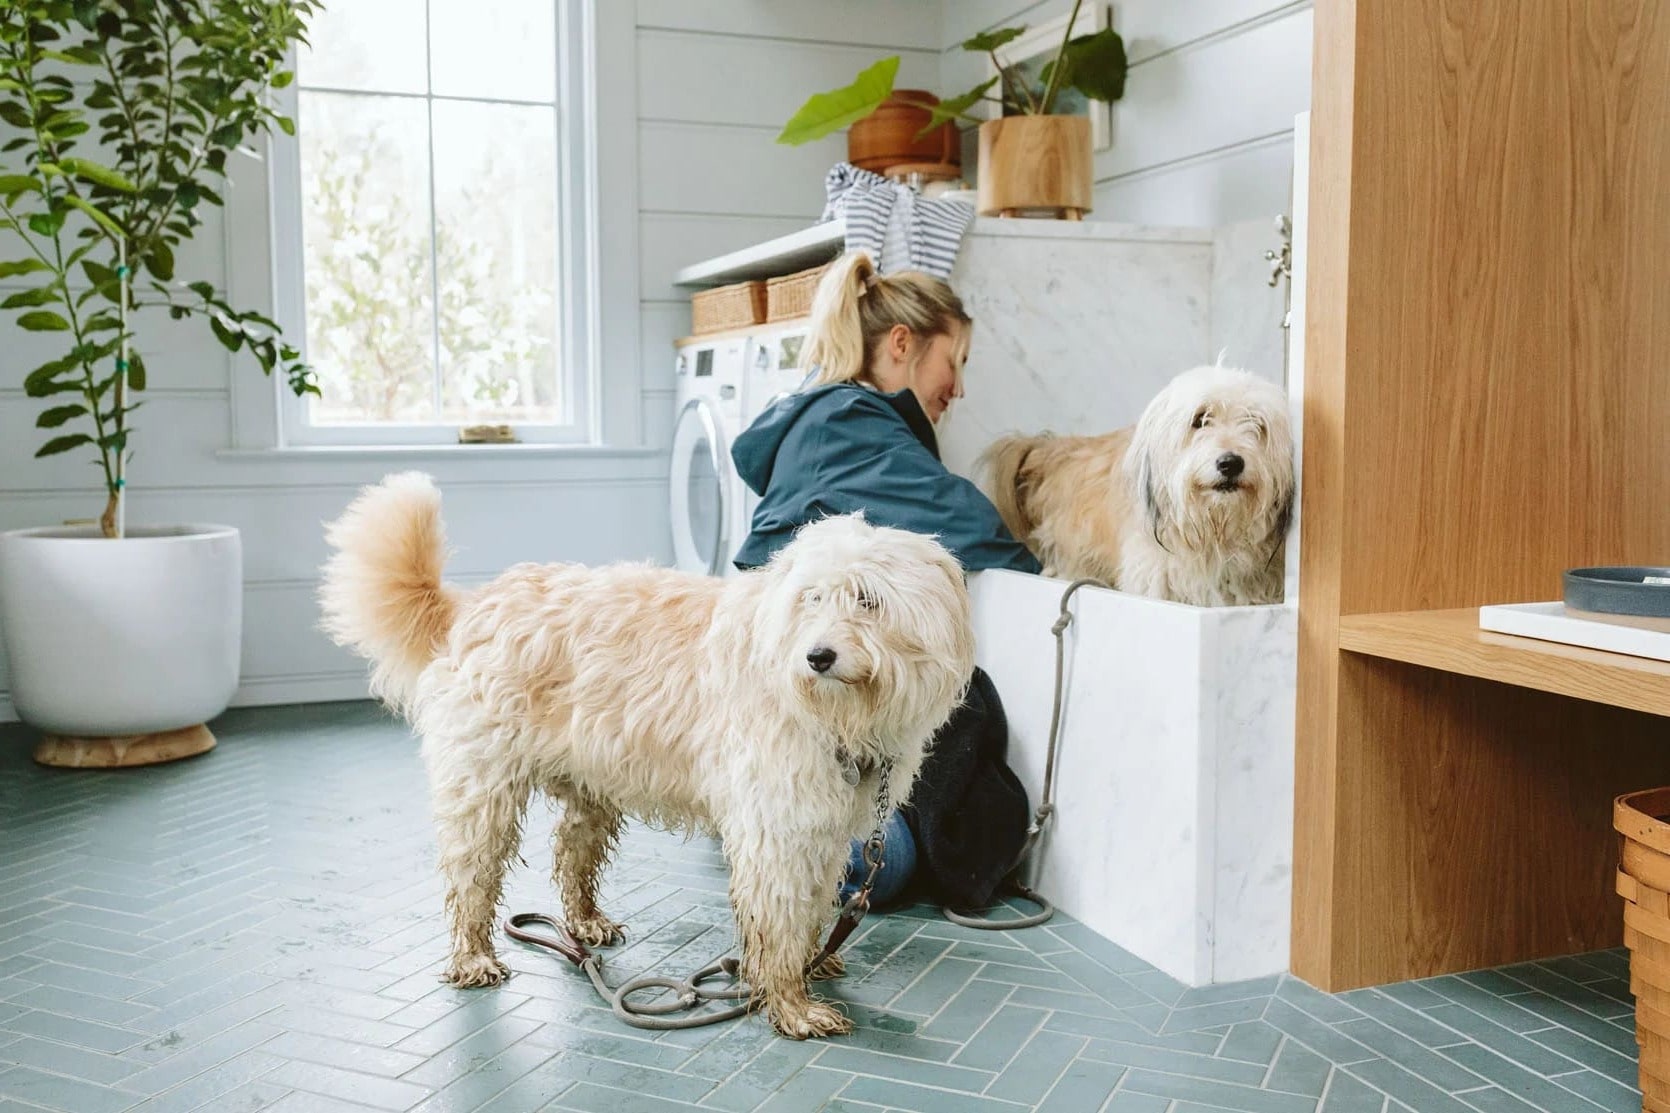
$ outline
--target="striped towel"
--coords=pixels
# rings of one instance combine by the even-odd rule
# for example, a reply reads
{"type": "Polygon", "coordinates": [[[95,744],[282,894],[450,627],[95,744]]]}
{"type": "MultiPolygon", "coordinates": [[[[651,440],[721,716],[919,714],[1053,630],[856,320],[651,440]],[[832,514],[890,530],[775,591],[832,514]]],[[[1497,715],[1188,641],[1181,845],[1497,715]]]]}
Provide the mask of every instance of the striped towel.
{"type": "Polygon", "coordinates": [[[955,263],[963,235],[975,215],[973,207],[960,201],[920,197],[907,186],[843,161],[833,166],[826,176],[826,204],[821,220],[846,219],[846,249],[867,251],[877,262],[878,272],[885,274],[901,270],[916,270],[947,279],[955,263]]]}

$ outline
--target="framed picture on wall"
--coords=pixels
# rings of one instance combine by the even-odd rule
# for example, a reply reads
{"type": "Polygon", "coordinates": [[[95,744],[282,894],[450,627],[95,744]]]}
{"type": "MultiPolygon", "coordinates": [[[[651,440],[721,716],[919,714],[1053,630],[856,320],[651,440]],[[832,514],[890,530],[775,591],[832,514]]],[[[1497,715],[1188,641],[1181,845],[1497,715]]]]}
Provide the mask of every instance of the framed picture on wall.
{"type": "MultiPolygon", "coordinates": [[[[1041,98],[1044,86],[1042,71],[1055,57],[1066,32],[1069,15],[1065,14],[1032,27],[996,52],[1000,61],[1023,79],[1034,96],[1041,98]]],[[[1112,145],[1112,110],[1110,104],[1089,100],[1076,90],[1067,89],[1057,92],[1056,113],[1087,115],[1091,120],[1093,150],[1106,150],[1112,145]]],[[[1072,37],[1094,33],[1110,26],[1110,6],[1106,4],[1085,4],[1079,11],[1071,33],[1072,37]]],[[[983,100],[980,105],[986,118],[1015,114],[1014,110],[983,100]]],[[[985,76],[991,78],[999,76],[991,60],[987,56],[985,76]]]]}

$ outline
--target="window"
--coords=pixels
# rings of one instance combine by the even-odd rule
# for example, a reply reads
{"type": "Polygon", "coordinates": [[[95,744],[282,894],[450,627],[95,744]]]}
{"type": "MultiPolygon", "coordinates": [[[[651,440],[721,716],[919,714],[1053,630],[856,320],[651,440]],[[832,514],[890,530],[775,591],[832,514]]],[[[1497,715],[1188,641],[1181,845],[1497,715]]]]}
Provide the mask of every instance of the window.
{"type": "Polygon", "coordinates": [[[579,0],[343,0],[318,12],[297,62],[297,82],[285,90],[297,137],[274,145],[274,215],[280,319],[317,372],[322,397],[281,402],[283,439],[290,444],[454,443],[461,425],[511,423],[522,441],[585,441],[592,424],[588,408],[588,213],[582,65],[587,6],[579,0]]]}

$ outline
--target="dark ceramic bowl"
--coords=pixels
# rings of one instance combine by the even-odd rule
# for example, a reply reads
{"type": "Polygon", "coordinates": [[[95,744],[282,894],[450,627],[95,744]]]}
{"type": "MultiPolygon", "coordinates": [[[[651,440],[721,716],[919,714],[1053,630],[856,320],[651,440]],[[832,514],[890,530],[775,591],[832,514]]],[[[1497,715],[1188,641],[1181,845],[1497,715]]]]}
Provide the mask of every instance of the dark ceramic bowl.
{"type": "Polygon", "coordinates": [[[1563,573],[1564,604],[1569,608],[1599,613],[1670,618],[1670,567],[1619,566],[1571,569],[1563,573]]]}

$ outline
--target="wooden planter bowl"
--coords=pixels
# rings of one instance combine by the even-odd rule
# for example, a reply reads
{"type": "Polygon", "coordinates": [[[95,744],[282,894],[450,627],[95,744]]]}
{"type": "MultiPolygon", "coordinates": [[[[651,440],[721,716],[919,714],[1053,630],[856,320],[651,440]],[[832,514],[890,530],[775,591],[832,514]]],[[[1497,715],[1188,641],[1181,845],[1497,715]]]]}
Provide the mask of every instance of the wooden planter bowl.
{"type": "Polygon", "coordinates": [[[979,127],[977,212],[985,216],[1017,216],[1047,213],[1068,219],[1078,219],[1091,210],[1093,185],[1091,124],[1087,116],[1037,116],[1023,115],[986,121],[979,127]]]}
{"type": "Polygon", "coordinates": [[[939,99],[926,90],[897,90],[871,115],[853,124],[848,131],[848,163],[881,174],[897,164],[918,163],[961,166],[961,139],[953,121],[948,121],[921,138],[916,136],[933,118],[930,109],[939,99]]]}
{"type": "Polygon", "coordinates": [[[1640,1055],[1638,1075],[1645,1113],[1670,1113],[1670,822],[1670,788],[1660,788],[1620,796],[1614,802],[1614,825],[1620,837],[1617,891],[1624,899],[1624,940],[1630,951],[1631,989],[1636,998],[1636,1030],[1640,1055]]]}

